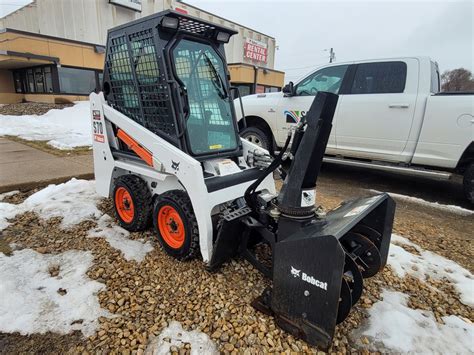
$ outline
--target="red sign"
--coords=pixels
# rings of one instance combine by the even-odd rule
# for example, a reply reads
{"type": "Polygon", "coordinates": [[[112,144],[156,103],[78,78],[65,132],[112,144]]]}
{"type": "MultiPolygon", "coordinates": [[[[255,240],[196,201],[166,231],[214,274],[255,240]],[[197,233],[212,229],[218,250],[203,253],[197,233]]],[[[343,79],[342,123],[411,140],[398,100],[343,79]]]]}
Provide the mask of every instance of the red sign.
{"type": "Polygon", "coordinates": [[[245,43],[244,44],[244,57],[252,60],[253,61],[267,63],[267,44],[266,44],[262,42],[247,38],[245,43]]]}

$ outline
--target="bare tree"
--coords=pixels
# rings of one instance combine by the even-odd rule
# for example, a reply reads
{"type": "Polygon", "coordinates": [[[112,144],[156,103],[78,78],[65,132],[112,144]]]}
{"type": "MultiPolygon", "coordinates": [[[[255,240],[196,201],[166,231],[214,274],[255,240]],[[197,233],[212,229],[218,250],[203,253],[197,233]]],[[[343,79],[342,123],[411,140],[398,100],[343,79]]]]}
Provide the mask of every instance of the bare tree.
{"type": "Polygon", "coordinates": [[[474,79],[472,75],[471,71],[463,68],[451,70],[446,71],[441,75],[442,91],[474,91],[474,79]]]}

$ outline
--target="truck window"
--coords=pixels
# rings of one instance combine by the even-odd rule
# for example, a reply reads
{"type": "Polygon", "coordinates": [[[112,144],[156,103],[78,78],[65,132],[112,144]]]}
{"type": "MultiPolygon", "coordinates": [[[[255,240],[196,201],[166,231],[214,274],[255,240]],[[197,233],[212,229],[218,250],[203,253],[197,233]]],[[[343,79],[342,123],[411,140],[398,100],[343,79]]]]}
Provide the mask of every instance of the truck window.
{"type": "Polygon", "coordinates": [[[333,93],[338,94],[343,79],[349,65],[340,65],[331,67],[323,68],[310,75],[297,84],[296,89],[296,96],[312,96],[316,95],[318,91],[325,91],[333,93]]]}
{"type": "Polygon", "coordinates": [[[433,93],[438,93],[440,90],[440,80],[439,71],[437,63],[433,62],[431,62],[431,88],[430,92],[433,93]]]}
{"type": "Polygon", "coordinates": [[[406,63],[398,61],[400,62],[386,62],[366,63],[358,64],[356,70],[354,80],[352,85],[351,94],[367,94],[390,93],[401,93],[404,91],[407,71],[407,67],[406,63]]]}

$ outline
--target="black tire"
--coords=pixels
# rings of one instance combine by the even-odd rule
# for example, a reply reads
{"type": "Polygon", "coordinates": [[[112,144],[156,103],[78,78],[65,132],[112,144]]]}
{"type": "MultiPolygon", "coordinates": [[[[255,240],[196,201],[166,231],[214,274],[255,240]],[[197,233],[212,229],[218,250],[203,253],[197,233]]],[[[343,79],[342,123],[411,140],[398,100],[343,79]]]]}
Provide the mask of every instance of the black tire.
{"type": "Polygon", "coordinates": [[[260,128],[254,126],[250,126],[250,127],[245,128],[240,134],[241,137],[250,141],[258,145],[267,150],[271,150],[270,149],[272,145],[272,140],[270,136],[265,131],[260,128]]]}
{"type": "Polygon", "coordinates": [[[145,181],[136,175],[123,175],[115,180],[113,195],[113,199],[115,214],[121,226],[125,229],[131,232],[141,231],[145,229],[149,226],[152,212],[152,196],[145,181]],[[131,210],[125,211],[119,207],[126,207],[124,200],[128,200],[128,196],[122,197],[121,202],[119,198],[121,194],[117,191],[123,191],[123,189],[127,191],[131,199],[132,204],[128,204],[132,206],[131,210]],[[124,212],[131,218],[125,218],[124,212]]]}
{"type": "Polygon", "coordinates": [[[166,253],[175,258],[182,261],[193,259],[198,254],[199,248],[199,236],[197,220],[193,210],[191,202],[186,192],[179,190],[171,190],[158,196],[155,201],[153,211],[153,222],[156,234],[159,241],[166,253]],[[167,212],[164,211],[171,208],[180,215],[178,221],[172,218],[169,220],[173,222],[165,223],[172,229],[171,223],[174,223],[177,231],[171,231],[161,230],[159,219],[164,217],[159,215],[167,212]],[[182,244],[177,240],[177,245],[172,246],[166,239],[174,233],[178,233],[183,227],[184,233],[182,244]]]}
{"type": "Polygon", "coordinates": [[[474,204],[474,163],[471,163],[467,168],[464,173],[463,186],[464,193],[467,199],[473,204],[474,204]]]}

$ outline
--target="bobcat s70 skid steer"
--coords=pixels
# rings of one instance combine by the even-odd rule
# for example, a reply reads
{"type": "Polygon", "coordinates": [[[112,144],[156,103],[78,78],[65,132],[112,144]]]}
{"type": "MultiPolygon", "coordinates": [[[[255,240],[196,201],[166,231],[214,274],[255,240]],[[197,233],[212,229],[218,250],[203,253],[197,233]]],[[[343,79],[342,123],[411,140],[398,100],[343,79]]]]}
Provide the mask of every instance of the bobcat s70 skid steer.
{"type": "Polygon", "coordinates": [[[279,326],[311,344],[327,349],[331,343],[336,324],[344,320],[363,292],[363,279],[375,275],[386,263],[394,215],[394,201],[386,194],[348,201],[324,215],[315,212],[315,187],[331,127],[338,96],[330,93],[319,92],[308,113],[294,128],[283,150],[275,158],[258,146],[240,138],[229,83],[224,47],[235,31],[172,11],[164,11],[109,30],[102,92],[90,94],[96,188],[99,194],[112,197],[119,222],[126,229],[132,231],[143,230],[153,223],[157,238],[165,252],[180,260],[189,259],[200,254],[208,269],[213,269],[237,255],[246,259],[272,280],[271,286],[253,303],[256,308],[274,316],[279,326]],[[273,173],[281,164],[285,152],[293,160],[279,193],[276,188],[273,173]],[[261,258],[255,247],[268,250],[269,257],[261,258]],[[264,242],[268,247],[257,247],[264,242]],[[287,149],[292,138],[291,150],[287,149]]]}

